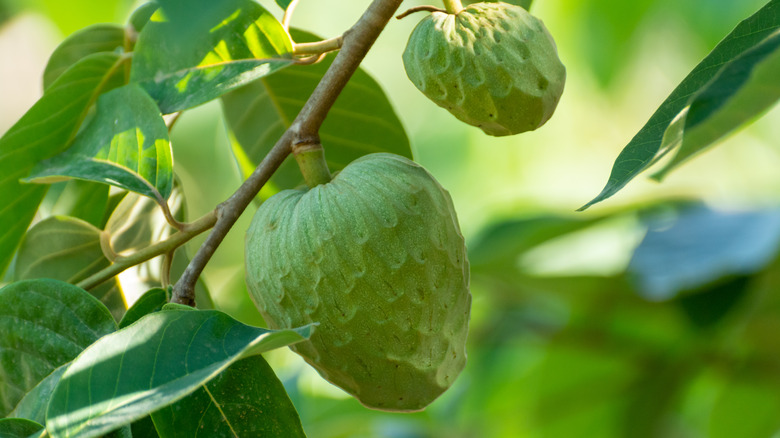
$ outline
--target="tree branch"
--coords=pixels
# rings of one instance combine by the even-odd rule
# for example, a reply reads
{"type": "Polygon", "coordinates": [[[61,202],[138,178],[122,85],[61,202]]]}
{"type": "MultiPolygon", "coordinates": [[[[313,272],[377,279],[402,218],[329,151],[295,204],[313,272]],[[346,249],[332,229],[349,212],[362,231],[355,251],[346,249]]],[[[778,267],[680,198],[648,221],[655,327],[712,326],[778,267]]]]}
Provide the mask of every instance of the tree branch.
{"type": "Polygon", "coordinates": [[[354,26],[345,33],[342,47],[332,64],[294,121],[251,175],[230,198],[217,207],[217,222],[204,243],[199,249],[174,287],[171,302],[195,306],[194,288],[198,278],[214,253],[238,218],[289,154],[294,143],[308,142],[312,139],[318,140],[318,132],[328,112],[345,86],[360,64],[377,38],[399,7],[403,0],[374,0],[354,26]]]}

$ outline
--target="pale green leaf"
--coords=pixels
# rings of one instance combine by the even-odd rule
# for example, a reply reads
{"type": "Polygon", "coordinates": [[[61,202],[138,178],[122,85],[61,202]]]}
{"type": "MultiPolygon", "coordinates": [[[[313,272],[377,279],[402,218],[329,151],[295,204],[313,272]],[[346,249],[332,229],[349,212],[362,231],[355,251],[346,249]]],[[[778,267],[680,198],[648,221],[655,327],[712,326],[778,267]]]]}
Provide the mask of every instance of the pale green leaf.
{"type": "Polygon", "coordinates": [[[285,438],[296,438],[305,437],[299,417],[282,384],[262,356],[256,355],[238,361],[193,393],[181,400],[152,414],[159,435],[164,438],[187,438],[199,435],[217,437],[223,436],[285,438]]]}
{"type": "Polygon", "coordinates": [[[157,102],[162,112],[166,114],[199,105],[262,76],[268,75],[292,63],[292,42],[282,26],[269,12],[251,0],[232,0],[216,2],[205,0],[184,2],[160,1],[162,8],[155,13],[139,35],[134,54],[131,79],[140,83],[157,102]]]}
{"type": "MultiPolygon", "coordinates": [[[[19,250],[15,267],[15,279],[20,280],[40,278],[50,278],[74,284],[110,265],[103,253],[100,242],[100,231],[90,224],[78,219],[61,216],[52,216],[34,225],[28,232],[19,250]]],[[[127,306],[117,279],[112,279],[92,289],[90,293],[101,301],[111,312],[117,321],[121,318],[127,306]]]]}
{"type": "Polygon", "coordinates": [[[26,177],[35,164],[66,149],[76,134],[90,107],[101,93],[120,85],[122,81],[122,74],[117,74],[122,62],[122,56],[111,53],[100,53],[88,56],[75,64],[59,77],[43,96],[23,117],[0,138],[0,273],[4,272],[14,252],[46,192],[46,186],[23,184],[19,182],[20,178],[26,177]]]}
{"type": "Polygon", "coordinates": [[[116,324],[105,306],[92,296],[80,288],[60,281],[47,279],[14,282],[0,290],[0,415],[6,415],[13,409],[23,396],[59,366],[73,359],[85,348],[101,337],[116,330],[116,324]]]}
{"type": "MultiPolygon", "coordinates": [[[[103,227],[104,219],[106,215],[106,211],[109,207],[109,186],[103,184],[80,180],[73,179],[65,183],[62,191],[57,194],[56,201],[51,208],[51,215],[69,216],[81,219],[99,228],[103,227]]],[[[53,195],[53,190],[49,190],[47,197],[53,195]]]]}
{"type": "MultiPolygon", "coordinates": [[[[676,139],[682,142],[668,144],[666,148],[679,147],[675,156],[664,168],[652,177],[660,180],[670,171],[728,134],[753,120],[775,104],[780,97],[780,29],[752,49],[747,51],[723,67],[716,77],[694,97],[690,105],[683,113],[684,126],[681,133],[677,133],[676,139]]],[[[675,132],[680,128],[669,125],[675,132]]]]}
{"type": "Polygon", "coordinates": [[[272,331],[245,325],[219,311],[175,310],[163,310],[144,317],[135,323],[113,334],[103,337],[84,351],[67,370],[53,394],[47,414],[47,428],[53,437],[77,436],[84,438],[99,436],[123,424],[128,424],[183,398],[219,374],[239,359],[306,339],[312,330],[311,326],[290,330],[272,331]]]}
{"type": "Polygon", "coordinates": [[[723,66],[736,59],[759,44],[780,27],[780,0],[770,0],[765,6],[752,16],[742,22],[711,51],[672,92],[618,156],[613,166],[609,180],[599,195],[581,208],[581,210],[612,196],[669,150],[663,148],[663,139],[668,127],[690,102],[692,98],[716,76],[723,66]]]}
{"type": "Polygon", "coordinates": [[[96,24],[77,31],[66,38],[55,50],[50,57],[43,74],[43,83],[44,89],[48,89],[60,75],[64,73],[67,69],[80,60],[89,55],[102,52],[113,52],[123,47],[125,39],[125,29],[119,25],[111,24],[96,24]]]}
{"type": "Polygon", "coordinates": [[[88,180],[112,185],[147,196],[162,204],[172,191],[173,183],[172,157],[167,127],[154,101],[135,83],[115,89],[99,97],[97,104],[97,114],[75,139],[71,148],[59,155],[43,161],[34,167],[26,181],[47,183],[66,177],[88,180]]]}
{"type": "MultiPolygon", "coordinates": [[[[332,62],[333,56],[315,65],[293,66],[227,94],[222,99],[227,124],[232,133],[239,157],[250,161],[252,168],[261,161],[293,121],[332,62]]],[[[412,154],[408,138],[403,127],[387,97],[378,83],[363,70],[359,68],[349,81],[333,107],[319,132],[330,170],[334,172],[342,169],[352,161],[366,154],[378,152],[389,152],[411,158],[412,154]]],[[[295,160],[287,160],[273,176],[271,180],[279,189],[292,188],[304,182],[295,160]]],[[[297,42],[316,40],[319,38],[305,32],[293,30],[292,35],[297,42]]]]}

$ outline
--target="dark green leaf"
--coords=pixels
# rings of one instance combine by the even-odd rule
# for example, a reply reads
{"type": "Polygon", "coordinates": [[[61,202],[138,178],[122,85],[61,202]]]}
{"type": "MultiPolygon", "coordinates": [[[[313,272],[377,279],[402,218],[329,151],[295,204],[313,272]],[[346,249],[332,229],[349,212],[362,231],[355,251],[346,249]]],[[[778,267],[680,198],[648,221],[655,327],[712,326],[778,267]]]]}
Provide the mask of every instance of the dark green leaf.
{"type": "MultiPolygon", "coordinates": [[[[675,144],[663,144],[662,149],[669,150],[679,146],[676,156],[661,170],[652,177],[661,180],[665,175],[695,154],[708,147],[721,138],[751,121],[776,103],[780,96],[780,31],[776,31],[770,36],[723,67],[715,78],[694,97],[687,111],[683,111],[684,126],[680,145],[680,133],[666,134],[666,137],[678,140],[675,144]]],[[[680,129],[674,123],[668,129],[680,129]]]]}
{"type": "Polygon", "coordinates": [[[710,328],[719,322],[747,296],[751,285],[751,276],[737,276],[697,290],[691,293],[680,296],[678,301],[681,308],[690,321],[698,328],[710,328]]]}
{"type": "Polygon", "coordinates": [[[156,1],[151,1],[142,5],[135,10],[132,14],[128,22],[133,28],[136,32],[140,32],[145,26],[149,21],[151,17],[154,13],[159,7],[159,3],[156,1]]]}
{"type": "Polygon", "coordinates": [[[120,329],[128,326],[148,314],[161,310],[168,301],[169,299],[169,295],[166,290],[160,288],[156,288],[148,291],[141,296],[127,311],[119,324],[120,329]]]}
{"type": "MultiPolygon", "coordinates": [[[[107,185],[86,181],[74,179],[66,182],[63,189],[59,194],[56,201],[51,210],[51,215],[69,216],[84,220],[94,226],[99,228],[103,228],[103,219],[106,213],[108,207],[109,193],[109,188],[107,185]]],[[[50,196],[53,191],[49,191],[50,196]]]]}
{"type": "Polygon", "coordinates": [[[27,393],[11,412],[10,416],[21,418],[25,418],[41,424],[45,424],[45,415],[51,395],[66,369],[69,364],[69,362],[58,367],[42,380],[31,390],[27,393]]]}
{"type": "Polygon", "coordinates": [[[43,427],[42,425],[31,420],[20,418],[5,418],[0,420],[0,438],[26,438],[40,431],[43,427]]]}
{"type": "Polygon", "coordinates": [[[277,5],[283,9],[284,10],[286,10],[292,2],[292,0],[276,0],[277,5]]]}
{"type": "Polygon", "coordinates": [[[74,64],[88,55],[104,52],[113,52],[117,49],[123,47],[125,39],[125,31],[123,27],[113,24],[96,24],[80,30],[72,34],[57,47],[50,57],[43,74],[43,83],[44,89],[48,89],[58,77],[74,64]]]}
{"type": "Polygon", "coordinates": [[[97,114],[75,139],[72,146],[64,153],[37,164],[26,181],[49,183],[65,177],[76,178],[109,184],[142,194],[163,203],[171,193],[173,185],[172,159],[167,127],[154,101],[137,84],[130,84],[101,95],[97,103],[97,114]]]}
{"type": "MultiPolygon", "coordinates": [[[[19,280],[39,278],[51,278],[75,284],[111,264],[103,254],[100,242],[100,230],[81,220],[67,217],[53,216],[38,223],[29,230],[19,250],[15,268],[15,279],[19,280]]],[[[118,322],[127,308],[117,279],[112,279],[89,292],[107,306],[118,322]]]]}
{"type": "Polygon", "coordinates": [[[56,368],[73,359],[85,348],[101,337],[116,330],[116,324],[107,309],[96,299],[80,288],[60,281],[46,279],[15,282],[0,290],[0,415],[5,415],[33,388],[56,368]]]}
{"type": "Polygon", "coordinates": [[[46,186],[22,184],[18,180],[27,176],[35,164],[64,150],[75,136],[90,107],[101,93],[120,85],[122,80],[121,74],[117,74],[122,61],[120,55],[109,53],[100,53],[85,57],[70,68],[48,89],[44,95],[0,140],[0,273],[4,272],[15,250],[31,221],[46,191],[46,186]]]}
{"type": "Polygon", "coordinates": [[[216,376],[239,359],[303,340],[311,334],[311,326],[290,330],[271,331],[245,325],[219,311],[175,310],[164,310],[147,315],[135,323],[111,335],[103,337],[83,352],[68,369],[54,392],[47,414],[47,428],[53,437],[77,436],[85,438],[98,436],[120,425],[130,423],[188,395],[216,376]]]}
{"type": "Polygon", "coordinates": [[[156,101],[164,114],[200,105],[250,81],[272,73],[292,63],[292,42],[282,26],[269,12],[251,0],[230,0],[217,2],[205,0],[183,2],[167,0],[160,2],[162,9],[156,12],[140,34],[133,59],[131,79],[140,83],[156,101]]]}
{"type": "Polygon", "coordinates": [[[262,356],[256,355],[241,360],[235,363],[195,392],[176,403],[151,414],[161,438],[187,438],[201,435],[215,437],[225,436],[283,438],[305,437],[299,417],[282,384],[262,356]]]}
{"type": "Polygon", "coordinates": [[[655,300],[670,299],[681,291],[694,289],[714,282],[727,276],[748,274],[758,271],[772,261],[780,247],[780,210],[772,210],[732,213],[719,212],[700,207],[681,211],[678,216],[672,219],[652,221],[648,223],[651,229],[637,248],[627,269],[637,282],[639,292],[648,299],[655,300]]]}
{"type": "Polygon", "coordinates": [[[153,422],[150,416],[146,416],[141,419],[136,421],[132,423],[131,428],[132,432],[132,436],[138,438],[159,438],[159,435],[153,422]]]}
{"type": "Polygon", "coordinates": [[[580,209],[584,209],[615,194],[630,181],[668,151],[661,148],[664,134],[671,123],[689,103],[690,99],[711,81],[725,64],[738,57],[758,44],[780,27],[780,0],[771,0],[758,12],[742,22],[702,61],[698,64],[667,98],[618,156],[606,185],[599,195],[580,209]]]}
{"type": "MultiPolygon", "coordinates": [[[[251,163],[252,168],[267,154],[281,135],[290,125],[332,62],[332,55],[329,60],[314,65],[294,66],[262,79],[223,96],[223,104],[226,120],[240,149],[239,156],[244,155],[251,163]]],[[[377,82],[364,71],[359,69],[352,77],[333,107],[319,132],[326,154],[326,158],[331,171],[338,171],[358,157],[375,152],[389,152],[411,158],[411,151],[408,138],[388,99],[377,82]]],[[[304,182],[295,160],[287,160],[270,180],[279,188],[292,188],[304,182]]],[[[293,30],[292,35],[297,42],[318,40],[314,35],[293,30]]]]}

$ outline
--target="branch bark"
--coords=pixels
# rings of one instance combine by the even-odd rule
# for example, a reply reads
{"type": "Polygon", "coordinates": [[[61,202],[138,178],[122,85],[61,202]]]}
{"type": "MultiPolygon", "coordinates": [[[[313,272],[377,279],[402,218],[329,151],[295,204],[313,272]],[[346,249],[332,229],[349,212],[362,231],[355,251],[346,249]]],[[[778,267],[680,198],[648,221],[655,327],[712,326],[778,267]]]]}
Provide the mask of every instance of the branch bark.
{"type": "Polygon", "coordinates": [[[332,64],[294,121],[255,170],[231,197],[217,207],[217,221],[211,232],[173,288],[172,302],[194,306],[195,302],[194,288],[198,278],[216,250],[241,214],[251,202],[263,186],[291,152],[293,144],[319,142],[318,132],[327,114],[379,35],[400,6],[403,0],[374,0],[354,26],[345,32],[342,47],[332,64]]]}

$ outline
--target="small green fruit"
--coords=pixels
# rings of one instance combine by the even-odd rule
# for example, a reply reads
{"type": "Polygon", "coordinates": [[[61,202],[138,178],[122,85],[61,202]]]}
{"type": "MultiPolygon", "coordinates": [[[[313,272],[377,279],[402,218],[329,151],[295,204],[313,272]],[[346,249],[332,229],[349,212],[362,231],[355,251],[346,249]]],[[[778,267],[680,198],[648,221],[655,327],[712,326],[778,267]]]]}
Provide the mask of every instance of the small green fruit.
{"type": "Polygon", "coordinates": [[[421,21],[412,32],[403,55],[404,65],[408,76],[418,89],[439,106],[447,109],[460,120],[480,128],[487,134],[497,136],[511,135],[539,128],[551,117],[560,99],[564,87],[566,71],[558,57],[555,43],[542,22],[520,7],[504,3],[475,3],[456,14],[435,12],[421,21]]]}
{"type": "Polygon", "coordinates": [[[450,196],[425,169],[405,158],[390,154],[371,154],[354,161],[328,182],[307,190],[285,190],[272,197],[258,209],[247,235],[246,248],[247,285],[256,304],[271,328],[291,328],[315,322],[319,323],[310,339],[290,346],[328,380],[348,392],[369,408],[394,411],[421,411],[452,384],[466,363],[465,345],[470,311],[469,273],[464,244],[450,196]]]}

